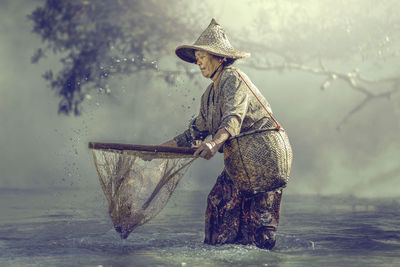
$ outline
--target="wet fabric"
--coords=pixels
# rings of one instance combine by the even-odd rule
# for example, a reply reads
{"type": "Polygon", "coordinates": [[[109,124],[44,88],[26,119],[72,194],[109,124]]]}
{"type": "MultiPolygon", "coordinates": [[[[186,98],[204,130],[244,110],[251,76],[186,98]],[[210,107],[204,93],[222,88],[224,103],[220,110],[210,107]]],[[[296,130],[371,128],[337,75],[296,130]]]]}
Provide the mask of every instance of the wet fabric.
{"type": "Polygon", "coordinates": [[[217,179],[216,183],[210,193],[207,200],[207,207],[205,217],[205,238],[204,242],[211,245],[224,244],[240,244],[247,245],[252,244],[264,249],[271,249],[276,243],[275,235],[278,227],[279,219],[280,206],[282,194],[282,190],[278,190],[273,192],[259,193],[250,197],[246,196],[238,189],[224,170],[217,179]]]}
{"type": "Polygon", "coordinates": [[[271,129],[275,128],[275,123],[261,105],[235,70],[239,71],[251,87],[254,92],[271,114],[272,112],[270,105],[257,88],[243,72],[236,68],[232,67],[225,67],[222,72],[216,87],[211,83],[202,96],[199,115],[189,124],[189,128],[181,134],[174,138],[178,145],[182,147],[189,147],[196,144],[195,140],[203,140],[209,135],[214,136],[220,128],[224,128],[233,137],[238,135],[243,132],[261,129],[271,129]]]}

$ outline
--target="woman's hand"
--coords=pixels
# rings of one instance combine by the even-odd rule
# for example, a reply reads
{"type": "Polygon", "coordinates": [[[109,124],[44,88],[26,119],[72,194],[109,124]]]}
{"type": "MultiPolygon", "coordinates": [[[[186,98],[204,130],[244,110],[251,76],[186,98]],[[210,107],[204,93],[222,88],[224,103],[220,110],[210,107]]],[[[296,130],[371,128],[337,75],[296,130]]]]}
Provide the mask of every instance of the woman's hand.
{"type": "Polygon", "coordinates": [[[197,149],[194,154],[195,157],[199,156],[208,160],[212,158],[216,153],[218,150],[217,144],[213,141],[209,141],[211,142],[206,142],[201,144],[197,149]]]}
{"type": "Polygon", "coordinates": [[[197,149],[194,154],[194,156],[198,156],[204,158],[208,160],[216,154],[216,153],[219,149],[230,136],[230,134],[224,128],[220,128],[217,132],[213,140],[209,142],[205,142],[200,145],[197,149]]]}

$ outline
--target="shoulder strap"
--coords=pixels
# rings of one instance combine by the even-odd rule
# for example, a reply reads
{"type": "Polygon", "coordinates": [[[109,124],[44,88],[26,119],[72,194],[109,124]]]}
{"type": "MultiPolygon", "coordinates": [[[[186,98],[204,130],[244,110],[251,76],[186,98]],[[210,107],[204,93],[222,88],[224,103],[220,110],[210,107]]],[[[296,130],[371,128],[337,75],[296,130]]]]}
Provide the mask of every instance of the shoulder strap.
{"type": "Polygon", "coordinates": [[[261,101],[254,92],[249,85],[242,75],[234,68],[234,70],[245,83],[249,89],[258,101],[268,114],[275,123],[276,125],[276,129],[279,131],[281,127],[277,121],[276,121],[272,115],[261,101]]]}

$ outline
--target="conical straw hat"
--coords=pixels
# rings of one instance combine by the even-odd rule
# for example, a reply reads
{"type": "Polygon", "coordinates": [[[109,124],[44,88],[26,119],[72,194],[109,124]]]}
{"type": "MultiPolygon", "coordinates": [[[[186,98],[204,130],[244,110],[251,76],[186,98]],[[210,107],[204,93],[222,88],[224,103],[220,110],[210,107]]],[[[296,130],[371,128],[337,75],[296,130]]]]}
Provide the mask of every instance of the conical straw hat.
{"type": "Polygon", "coordinates": [[[193,45],[182,45],[177,47],[175,51],[176,55],[183,60],[192,63],[196,63],[194,52],[196,50],[202,50],[214,55],[223,57],[228,58],[236,59],[249,57],[251,55],[249,53],[243,52],[236,49],[231,45],[227,37],[223,28],[213,19],[209,25],[203,32],[197,40],[193,45]]]}

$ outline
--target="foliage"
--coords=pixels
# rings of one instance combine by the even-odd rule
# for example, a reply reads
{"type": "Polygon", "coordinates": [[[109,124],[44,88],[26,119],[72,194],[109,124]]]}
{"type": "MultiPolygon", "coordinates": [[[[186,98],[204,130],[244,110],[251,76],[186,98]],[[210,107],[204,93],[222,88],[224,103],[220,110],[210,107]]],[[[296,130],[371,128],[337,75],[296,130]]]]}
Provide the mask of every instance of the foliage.
{"type": "MultiPolygon", "coordinates": [[[[188,13],[180,14],[177,10],[185,11],[185,3],[177,0],[173,1],[139,0],[117,0],[88,1],[74,0],[70,1],[48,0],[43,5],[37,8],[28,16],[33,22],[33,32],[41,36],[45,46],[38,49],[32,58],[32,62],[36,63],[49,52],[60,55],[63,66],[61,71],[55,74],[49,69],[43,76],[62,99],[59,104],[59,113],[68,114],[72,112],[76,115],[80,114],[80,105],[87,95],[88,91],[95,88],[109,92],[107,81],[112,76],[123,74],[129,74],[144,70],[157,70],[156,60],[170,47],[170,42],[177,42],[186,36],[189,32],[188,23],[182,23],[182,19],[188,16],[188,13]],[[182,7],[178,9],[172,8],[178,4],[182,7]]],[[[170,75],[165,74],[166,82],[174,82],[170,75]]]]}

